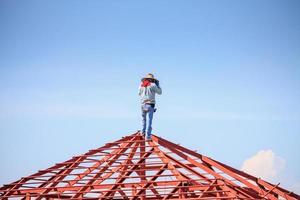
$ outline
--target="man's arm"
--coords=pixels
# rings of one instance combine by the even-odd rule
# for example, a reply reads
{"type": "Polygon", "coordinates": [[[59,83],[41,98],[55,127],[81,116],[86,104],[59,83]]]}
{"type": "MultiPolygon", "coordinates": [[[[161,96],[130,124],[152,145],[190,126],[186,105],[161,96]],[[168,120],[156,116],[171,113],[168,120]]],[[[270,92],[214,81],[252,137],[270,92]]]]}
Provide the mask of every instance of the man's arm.
{"type": "Polygon", "coordinates": [[[141,86],[139,86],[139,90],[138,94],[140,97],[142,93],[142,89],[141,86]]]}
{"type": "Polygon", "coordinates": [[[162,94],[162,90],[160,86],[158,80],[155,84],[155,92],[160,95],[162,94]]]}

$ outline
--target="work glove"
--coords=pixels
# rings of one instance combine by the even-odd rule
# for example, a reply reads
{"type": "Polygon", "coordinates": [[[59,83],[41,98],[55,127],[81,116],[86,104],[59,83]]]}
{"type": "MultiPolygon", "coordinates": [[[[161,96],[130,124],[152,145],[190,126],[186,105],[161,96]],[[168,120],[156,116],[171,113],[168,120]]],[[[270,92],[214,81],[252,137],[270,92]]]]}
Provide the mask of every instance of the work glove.
{"type": "Polygon", "coordinates": [[[159,81],[157,80],[155,80],[155,84],[159,87],[159,81]]]}

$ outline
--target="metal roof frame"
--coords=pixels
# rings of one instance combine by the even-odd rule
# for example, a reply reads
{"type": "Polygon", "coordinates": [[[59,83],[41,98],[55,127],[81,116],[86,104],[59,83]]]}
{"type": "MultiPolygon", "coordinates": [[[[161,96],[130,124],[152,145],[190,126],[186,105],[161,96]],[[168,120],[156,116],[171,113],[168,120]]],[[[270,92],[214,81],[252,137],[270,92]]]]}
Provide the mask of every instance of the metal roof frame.
{"type": "Polygon", "coordinates": [[[22,199],[26,200],[33,199],[84,199],[88,200],[99,199],[157,200],[176,199],[200,199],[204,200],[217,199],[260,199],[273,200],[280,199],[293,200],[300,199],[299,195],[279,187],[279,184],[275,185],[229,166],[203,155],[157,136],[152,134],[152,140],[146,141],[143,135],[137,132],[114,142],[108,143],[101,147],[80,155],[41,171],[4,186],[0,188],[0,199],[22,199]]]}

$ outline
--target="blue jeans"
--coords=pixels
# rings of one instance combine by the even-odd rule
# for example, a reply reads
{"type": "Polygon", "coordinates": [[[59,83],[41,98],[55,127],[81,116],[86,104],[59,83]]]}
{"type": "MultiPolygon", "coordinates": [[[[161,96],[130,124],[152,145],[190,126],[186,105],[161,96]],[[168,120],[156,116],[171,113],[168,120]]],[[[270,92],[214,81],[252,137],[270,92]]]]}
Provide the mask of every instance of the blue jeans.
{"type": "Polygon", "coordinates": [[[146,137],[149,138],[151,137],[152,128],[152,124],[154,109],[151,105],[147,104],[142,104],[141,110],[142,112],[142,132],[145,133],[146,133],[146,137]],[[147,133],[146,130],[146,125],[148,125],[147,128],[147,133]],[[147,118],[147,114],[148,116],[148,121],[147,118]]]}

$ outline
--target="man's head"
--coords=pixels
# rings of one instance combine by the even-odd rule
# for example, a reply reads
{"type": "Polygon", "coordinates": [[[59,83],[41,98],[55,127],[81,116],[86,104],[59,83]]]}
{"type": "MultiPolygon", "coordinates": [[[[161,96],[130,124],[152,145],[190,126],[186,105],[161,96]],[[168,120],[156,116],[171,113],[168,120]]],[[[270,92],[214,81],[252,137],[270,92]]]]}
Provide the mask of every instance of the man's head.
{"type": "Polygon", "coordinates": [[[158,80],[156,79],[155,79],[154,75],[152,73],[148,73],[143,79],[142,77],[142,81],[147,80],[151,82],[155,82],[158,80]]]}

